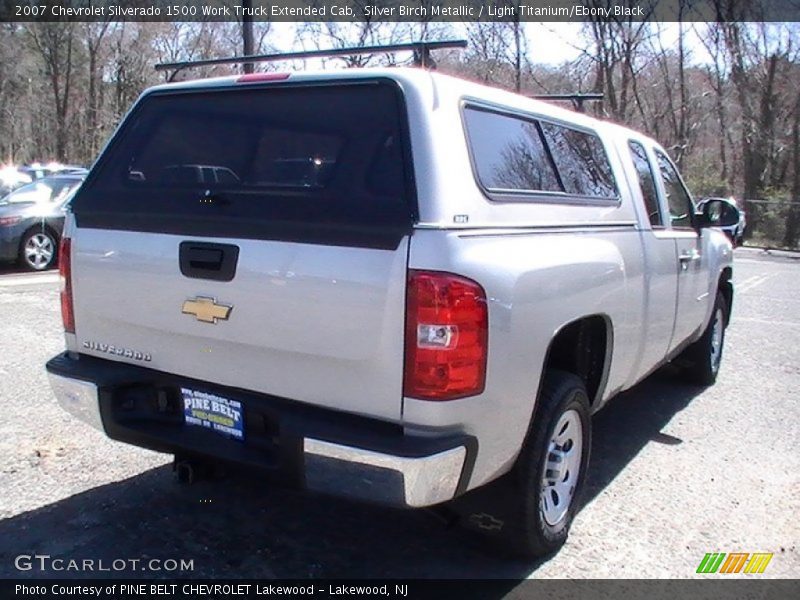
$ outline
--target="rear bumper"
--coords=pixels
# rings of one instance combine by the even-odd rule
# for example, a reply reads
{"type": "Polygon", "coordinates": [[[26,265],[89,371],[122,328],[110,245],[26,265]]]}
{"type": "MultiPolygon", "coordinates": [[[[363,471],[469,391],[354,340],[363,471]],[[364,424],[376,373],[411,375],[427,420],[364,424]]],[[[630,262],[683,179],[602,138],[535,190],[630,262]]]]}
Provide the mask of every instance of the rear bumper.
{"type": "Polygon", "coordinates": [[[477,449],[476,438],[461,434],[434,436],[413,434],[398,425],[309,406],[283,399],[183,378],[136,366],[85,356],[74,359],[62,354],[48,362],[47,369],[54,394],[62,408],[79,419],[106,433],[110,438],[142,447],[183,456],[207,457],[246,466],[264,475],[297,487],[399,507],[435,506],[465,492],[477,449]],[[241,402],[244,412],[244,442],[223,437],[213,431],[185,425],[179,391],[181,386],[207,391],[241,402]]]}

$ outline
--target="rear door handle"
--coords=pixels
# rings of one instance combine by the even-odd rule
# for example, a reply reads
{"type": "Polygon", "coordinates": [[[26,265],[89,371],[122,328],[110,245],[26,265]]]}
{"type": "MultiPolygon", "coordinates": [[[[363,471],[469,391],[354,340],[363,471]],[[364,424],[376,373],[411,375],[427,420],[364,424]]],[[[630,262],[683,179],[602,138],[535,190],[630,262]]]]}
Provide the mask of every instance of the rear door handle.
{"type": "Polygon", "coordinates": [[[185,277],[221,281],[230,281],[234,278],[238,261],[239,247],[231,244],[218,244],[202,242],[187,242],[180,243],[179,252],[179,264],[181,272],[185,277]]]}
{"type": "Polygon", "coordinates": [[[221,249],[210,249],[199,247],[191,247],[188,254],[188,260],[191,267],[194,268],[219,271],[222,265],[224,253],[221,249]]]}
{"type": "Polygon", "coordinates": [[[700,254],[697,250],[693,250],[689,251],[685,251],[680,254],[679,259],[682,262],[689,262],[700,259],[700,254]]]}

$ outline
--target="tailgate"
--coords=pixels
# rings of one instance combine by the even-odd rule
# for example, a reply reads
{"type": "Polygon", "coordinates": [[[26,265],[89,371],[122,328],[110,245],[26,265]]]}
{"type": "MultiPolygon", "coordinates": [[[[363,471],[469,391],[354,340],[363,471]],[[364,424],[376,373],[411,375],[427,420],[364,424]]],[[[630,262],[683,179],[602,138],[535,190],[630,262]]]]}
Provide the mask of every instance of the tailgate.
{"type": "Polygon", "coordinates": [[[264,85],[146,96],[128,118],[73,202],[72,270],[78,352],[138,364],[166,372],[327,407],[399,421],[402,403],[403,336],[408,243],[415,211],[405,136],[405,113],[398,89],[387,81],[323,86],[264,85]]]}

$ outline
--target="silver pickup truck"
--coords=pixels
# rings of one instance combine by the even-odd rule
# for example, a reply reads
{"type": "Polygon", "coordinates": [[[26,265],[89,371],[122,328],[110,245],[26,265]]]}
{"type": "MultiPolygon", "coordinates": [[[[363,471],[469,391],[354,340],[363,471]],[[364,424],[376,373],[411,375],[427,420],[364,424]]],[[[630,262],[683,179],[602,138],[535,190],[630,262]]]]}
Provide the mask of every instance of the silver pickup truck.
{"type": "Polygon", "coordinates": [[[394,68],[250,75],[163,85],[147,90],[127,115],[71,204],[60,255],[66,351],[46,364],[53,390],[63,408],[119,441],[175,455],[179,473],[210,460],[231,463],[290,485],[401,507],[449,506],[471,527],[528,556],[551,553],[565,541],[589,462],[592,414],[669,360],[680,364],[691,381],[709,386],[717,376],[733,298],[731,244],[717,228],[737,220],[736,209],[721,201],[709,202],[699,214],[666,150],[639,133],[525,97],[423,70],[394,68]]]}

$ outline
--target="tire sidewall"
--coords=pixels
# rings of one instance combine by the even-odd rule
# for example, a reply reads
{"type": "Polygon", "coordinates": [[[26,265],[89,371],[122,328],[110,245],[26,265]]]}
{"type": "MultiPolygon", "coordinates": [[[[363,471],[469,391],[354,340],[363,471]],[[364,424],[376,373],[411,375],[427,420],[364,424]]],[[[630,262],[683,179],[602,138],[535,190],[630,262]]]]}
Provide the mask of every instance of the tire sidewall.
{"type": "Polygon", "coordinates": [[[559,544],[566,540],[569,528],[576,513],[579,504],[589,460],[591,439],[588,411],[583,411],[583,404],[575,394],[571,399],[555,417],[551,422],[540,459],[535,481],[536,493],[535,497],[537,526],[545,539],[559,544]],[[546,466],[548,446],[556,425],[561,415],[569,410],[575,410],[578,414],[581,422],[582,432],[582,454],[580,464],[580,470],[572,500],[566,515],[556,525],[551,525],[545,521],[542,511],[542,482],[546,466]]]}
{"type": "Polygon", "coordinates": [[[712,319],[710,324],[708,344],[708,366],[710,374],[716,379],[721,367],[724,352],[724,348],[726,333],[726,309],[724,299],[720,296],[715,304],[712,315],[712,319]],[[716,319],[718,311],[721,311],[722,321],[718,355],[716,363],[716,368],[711,357],[711,353],[713,338],[713,326],[716,319]]]}
{"type": "Polygon", "coordinates": [[[718,292],[712,311],[711,318],[697,348],[695,362],[699,371],[695,373],[695,378],[698,383],[705,385],[712,385],[715,383],[721,367],[724,354],[725,336],[726,338],[727,305],[724,296],[718,292]],[[716,370],[711,357],[713,333],[713,327],[719,310],[722,310],[722,330],[720,340],[719,355],[716,370]]]}

